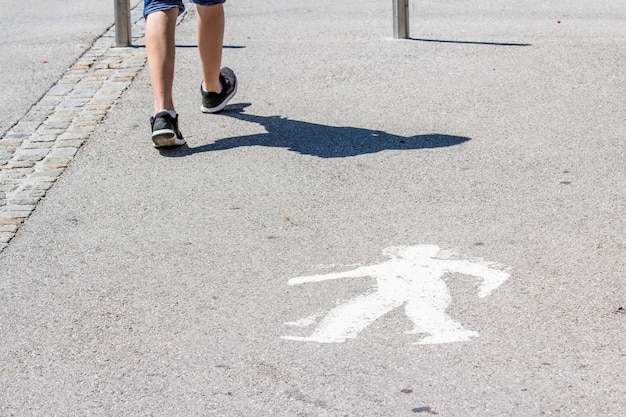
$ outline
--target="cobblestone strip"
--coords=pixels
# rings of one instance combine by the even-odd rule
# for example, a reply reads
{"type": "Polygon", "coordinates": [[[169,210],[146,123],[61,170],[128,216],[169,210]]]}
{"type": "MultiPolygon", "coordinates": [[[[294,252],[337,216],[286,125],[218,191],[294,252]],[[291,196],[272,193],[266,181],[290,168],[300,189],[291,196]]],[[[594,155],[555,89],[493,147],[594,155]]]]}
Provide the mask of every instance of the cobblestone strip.
{"type": "Polygon", "coordinates": [[[139,3],[131,11],[133,42],[134,47],[116,49],[114,27],[110,29],[68,69],[55,85],[0,140],[0,252],[5,249],[22,224],[74,157],[81,146],[91,135],[113,105],[147,62],[143,46],[144,21],[142,17],[143,4],[139,3]]]}

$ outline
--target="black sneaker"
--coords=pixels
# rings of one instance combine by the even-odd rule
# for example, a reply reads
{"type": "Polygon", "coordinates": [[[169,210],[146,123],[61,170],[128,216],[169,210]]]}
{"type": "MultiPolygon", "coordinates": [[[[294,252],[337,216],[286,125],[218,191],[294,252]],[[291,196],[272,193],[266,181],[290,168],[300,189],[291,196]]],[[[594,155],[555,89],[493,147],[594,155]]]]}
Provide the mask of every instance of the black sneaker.
{"type": "Polygon", "coordinates": [[[153,117],[150,120],[152,131],[152,138],[155,147],[163,147],[184,145],[185,141],[181,133],[178,128],[178,114],[174,119],[166,110],[158,113],[153,117]]]}
{"type": "Polygon", "coordinates": [[[220,93],[208,92],[204,91],[201,83],[201,88],[202,102],[201,111],[205,113],[214,113],[223,110],[229,101],[233,98],[237,91],[237,79],[233,71],[227,67],[221,69],[219,78],[222,86],[222,92],[220,93]]]}

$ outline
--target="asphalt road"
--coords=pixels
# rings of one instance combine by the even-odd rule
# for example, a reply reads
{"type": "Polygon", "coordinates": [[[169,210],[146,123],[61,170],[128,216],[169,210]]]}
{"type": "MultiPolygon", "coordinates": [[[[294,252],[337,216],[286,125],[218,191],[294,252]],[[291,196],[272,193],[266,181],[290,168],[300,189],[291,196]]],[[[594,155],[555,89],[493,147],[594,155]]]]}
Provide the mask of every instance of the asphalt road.
{"type": "Polygon", "coordinates": [[[412,5],[411,40],[391,40],[391,5],[377,1],[308,3],[291,0],[241,1],[228,3],[224,62],[240,75],[240,92],[222,115],[199,113],[199,76],[193,9],[178,27],[176,101],[188,147],[160,152],[151,147],[148,122],[152,104],[147,70],[142,71],[0,256],[0,415],[423,416],[622,416],[626,414],[626,247],[625,34],[626,6],[612,2],[571,1],[510,3],[488,0],[412,5]]]}

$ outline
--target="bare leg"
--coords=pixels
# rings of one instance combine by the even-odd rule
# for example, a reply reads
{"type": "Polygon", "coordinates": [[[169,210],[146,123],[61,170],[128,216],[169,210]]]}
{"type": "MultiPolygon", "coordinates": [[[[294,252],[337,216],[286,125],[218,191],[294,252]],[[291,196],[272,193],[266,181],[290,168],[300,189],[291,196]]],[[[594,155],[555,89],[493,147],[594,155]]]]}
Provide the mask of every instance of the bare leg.
{"type": "Polygon", "coordinates": [[[177,7],[169,10],[155,12],[148,15],[146,19],[145,37],[147,54],[153,92],[154,98],[154,114],[164,109],[174,110],[173,97],[172,93],[174,76],[175,60],[175,34],[176,22],[179,11],[177,7]]]}
{"type": "Polygon", "coordinates": [[[221,85],[219,79],[219,75],[221,67],[222,52],[225,22],[223,5],[220,4],[212,6],[207,6],[197,5],[198,16],[197,31],[197,37],[204,81],[203,86],[204,90],[210,92],[221,92],[221,85]]]}

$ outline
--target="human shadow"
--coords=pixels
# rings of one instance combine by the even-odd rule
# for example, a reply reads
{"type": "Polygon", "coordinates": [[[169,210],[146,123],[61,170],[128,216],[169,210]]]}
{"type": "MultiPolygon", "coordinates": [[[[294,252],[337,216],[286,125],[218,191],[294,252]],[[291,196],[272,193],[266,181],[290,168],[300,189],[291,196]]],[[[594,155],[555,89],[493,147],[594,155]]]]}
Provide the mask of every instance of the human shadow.
{"type": "Polygon", "coordinates": [[[160,148],[162,155],[169,157],[182,157],[204,152],[220,151],[242,147],[260,146],[284,148],[297,153],[325,158],[342,158],[375,153],[387,150],[410,150],[440,148],[458,145],[470,140],[468,137],[456,136],[434,133],[404,137],[381,131],[354,127],[332,126],[290,119],[279,116],[262,116],[245,113],[244,109],[251,104],[247,103],[228,106],[221,115],[248,122],[261,124],[267,132],[257,134],[220,139],[212,143],[195,147],[185,145],[175,148],[160,148]]]}

